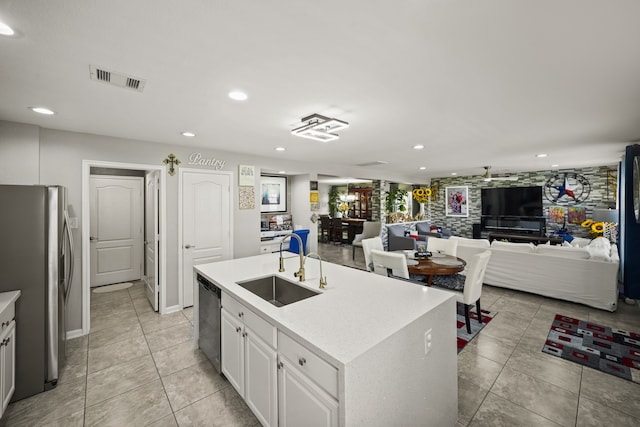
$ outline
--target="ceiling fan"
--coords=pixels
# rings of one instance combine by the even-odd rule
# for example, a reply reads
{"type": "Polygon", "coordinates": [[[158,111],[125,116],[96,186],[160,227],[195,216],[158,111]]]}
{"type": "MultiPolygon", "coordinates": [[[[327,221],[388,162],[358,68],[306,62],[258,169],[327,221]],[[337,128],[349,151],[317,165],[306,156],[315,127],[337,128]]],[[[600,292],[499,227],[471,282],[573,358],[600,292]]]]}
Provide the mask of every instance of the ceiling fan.
{"type": "Polygon", "coordinates": [[[485,182],[496,181],[516,181],[518,180],[518,176],[500,176],[492,177],[490,170],[491,166],[484,166],[485,172],[482,176],[482,177],[485,182]]]}

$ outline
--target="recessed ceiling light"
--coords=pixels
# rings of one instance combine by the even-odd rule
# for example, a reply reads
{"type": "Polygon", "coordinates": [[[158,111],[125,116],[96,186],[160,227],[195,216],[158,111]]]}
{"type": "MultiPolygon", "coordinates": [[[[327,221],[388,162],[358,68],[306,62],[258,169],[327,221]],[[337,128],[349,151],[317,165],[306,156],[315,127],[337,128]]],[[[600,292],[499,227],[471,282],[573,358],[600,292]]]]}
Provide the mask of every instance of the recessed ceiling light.
{"type": "Polygon", "coordinates": [[[278,174],[284,174],[287,172],[283,170],[280,171],[278,171],[278,174]]]}
{"type": "Polygon", "coordinates": [[[239,101],[244,101],[248,99],[248,98],[247,94],[241,91],[233,91],[228,93],[228,95],[231,99],[239,101]]]}
{"type": "Polygon", "coordinates": [[[30,107],[28,108],[34,112],[45,115],[53,115],[56,113],[55,112],[47,108],[43,107],[30,107]]]}
{"type": "Polygon", "coordinates": [[[276,147],[275,150],[278,151],[285,151],[285,148],[283,147],[276,147]]]}
{"type": "Polygon", "coordinates": [[[15,34],[14,30],[6,24],[2,22],[0,22],[0,35],[10,36],[15,34]]]}
{"type": "Polygon", "coordinates": [[[419,166],[419,170],[426,170],[426,167],[425,166],[421,166],[420,168],[419,166]]]}
{"type": "Polygon", "coordinates": [[[195,137],[196,135],[195,133],[187,131],[183,132],[182,131],[181,135],[187,137],[195,137]]]}
{"type": "Polygon", "coordinates": [[[456,172],[452,172],[451,174],[452,176],[456,176],[458,174],[456,172]]]}
{"type": "Polygon", "coordinates": [[[560,167],[559,166],[558,164],[554,164],[550,166],[554,168],[556,167],[560,167]]]}
{"type": "Polygon", "coordinates": [[[413,149],[418,150],[420,150],[424,148],[424,145],[418,144],[419,145],[415,145],[414,144],[413,149]]]}
{"type": "Polygon", "coordinates": [[[538,158],[542,158],[547,157],[547,154],[541,153],[543,154],[537,154],[536,157],[538,158]]]}

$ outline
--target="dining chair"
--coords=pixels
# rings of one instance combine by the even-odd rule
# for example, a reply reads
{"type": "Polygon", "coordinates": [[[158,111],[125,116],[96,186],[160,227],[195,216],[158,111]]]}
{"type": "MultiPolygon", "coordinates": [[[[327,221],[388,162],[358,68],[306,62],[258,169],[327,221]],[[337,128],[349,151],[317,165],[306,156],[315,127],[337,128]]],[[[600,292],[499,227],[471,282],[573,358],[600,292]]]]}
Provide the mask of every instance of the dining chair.
{"type": "Polygon", "coordinates": [[[321,232],[320,236],[321,240],[323,240],[327,242],[331,241],[332,237],[332,222],[331,218],[327,215],[324,215],[320,217],[321,225],[321,232]]]}
{"type": "Polygon", "coordinates": [[[360,234],[356,234],[352,243],[352,260],[355,260],[355,251],[356,247],[362,247],[362,240],[378,236],[380,235],[381,227],[381,222],[377,222],[365,221],[363,224],[363,232],[360,234]]]}
{"type": "Polygon", "coordinates": [[[391,275],[406,279],[410,279],[407,264],[407,259],[405,255],[401,253],[388,252],[374,249],[371,252],[374,268],[374,273],[382,275],[389,276],[389,270],[391,270],[391,275]]]}
{"type": "Polygon", "coordinates": [[[478,317],[478,322],[483,324],[482,319],[480,301],[482,290],[483,281],[489,260],[492,252],[488,250],[473,256],[467,266],[467,275],[464,283],[464,287],[462,291],[454,291],[458,302],[461,302],[464,306],[464,311],[467,333],[471,333],[469,310],[471,306],[475,303],[478,317]]]}
{"type": "Polygon", "coordinates": [[[384,250],[382,241],[381,237],[377,236],[369,239],[364,239],[361,241],[363,249],[365,261],[365,264],[367,271],[372,272],[374,271],[372,261],[371,252],[373,249],[382,251],[384,250]]]}
{"type": "Polygon", "coordinates": [[[345,238],[344,237],[345,232],[348,232],[348,228],[344,225],[341,218],[331,218],[332,234],[332,241],[337,242],[341,244],[344,243],[345,238]]]}
{"type": "Polygon", "coordinates": [[[427,241],[427,250],[433,253],[435,252],[442,253],[453,256],[457,256],[457,250],[458,240],[447,239],[434,237],[429,237],[427,241]]]}

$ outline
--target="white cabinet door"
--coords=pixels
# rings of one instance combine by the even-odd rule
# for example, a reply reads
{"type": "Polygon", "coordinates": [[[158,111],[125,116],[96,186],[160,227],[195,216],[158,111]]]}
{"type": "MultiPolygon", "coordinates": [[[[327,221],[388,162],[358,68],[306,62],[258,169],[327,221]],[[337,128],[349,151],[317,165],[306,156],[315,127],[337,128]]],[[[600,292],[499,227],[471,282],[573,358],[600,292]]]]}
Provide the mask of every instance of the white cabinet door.
{"type": "Polygon", "coordinates": [[[0,416],[3,414],[13,395],[15,388],[15,321],[12,321],[8,328],[3,332],[0,349],[0,368],[1,372],[0,381],[0,386],[2,401],[2,411],[0,412],[0,416]]]}
{"type": "Polygon", "coordinates": [[[246,326],[244,335],[245,343],[245,401],[260,421],[265,426],[276,426],[278,418],[277,409],[277,382],[276,351],[270,347],[246,326]]]}
{"type": "Polygon", "coordinates": [[[244,344],[242,324],[235,317],[231,315],[224,309],[221,310],[221,345],[222,371],[241,397],[245,396],[244,387],[244,344]]]}
{"type": "Polygon", "coordinates": [[[279,423],[281,427],[303,426],[307,427],[326,427],[338,425],[338,402],[299,371],[292,362],[281,356],[278,373],[278,389],[279,423]]]}

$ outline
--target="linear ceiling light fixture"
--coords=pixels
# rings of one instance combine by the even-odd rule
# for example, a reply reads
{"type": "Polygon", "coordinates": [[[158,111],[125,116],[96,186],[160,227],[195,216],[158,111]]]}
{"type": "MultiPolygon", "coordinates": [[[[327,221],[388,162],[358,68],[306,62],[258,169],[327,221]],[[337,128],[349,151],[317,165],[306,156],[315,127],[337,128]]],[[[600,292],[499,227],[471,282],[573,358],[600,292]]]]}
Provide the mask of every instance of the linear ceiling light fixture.
{"type": "Polygon", "coordinates": [[[302,126],[294,129],[290,132],[294,135],[322,142],[328,142],[336,140],[340,137],[336,132],[349,127],[349,123],[344,121],[333,118],[329,118],[318,114],[312,114],[312,115],[302,118],[301,121],[306,123],[302,126]]]}

